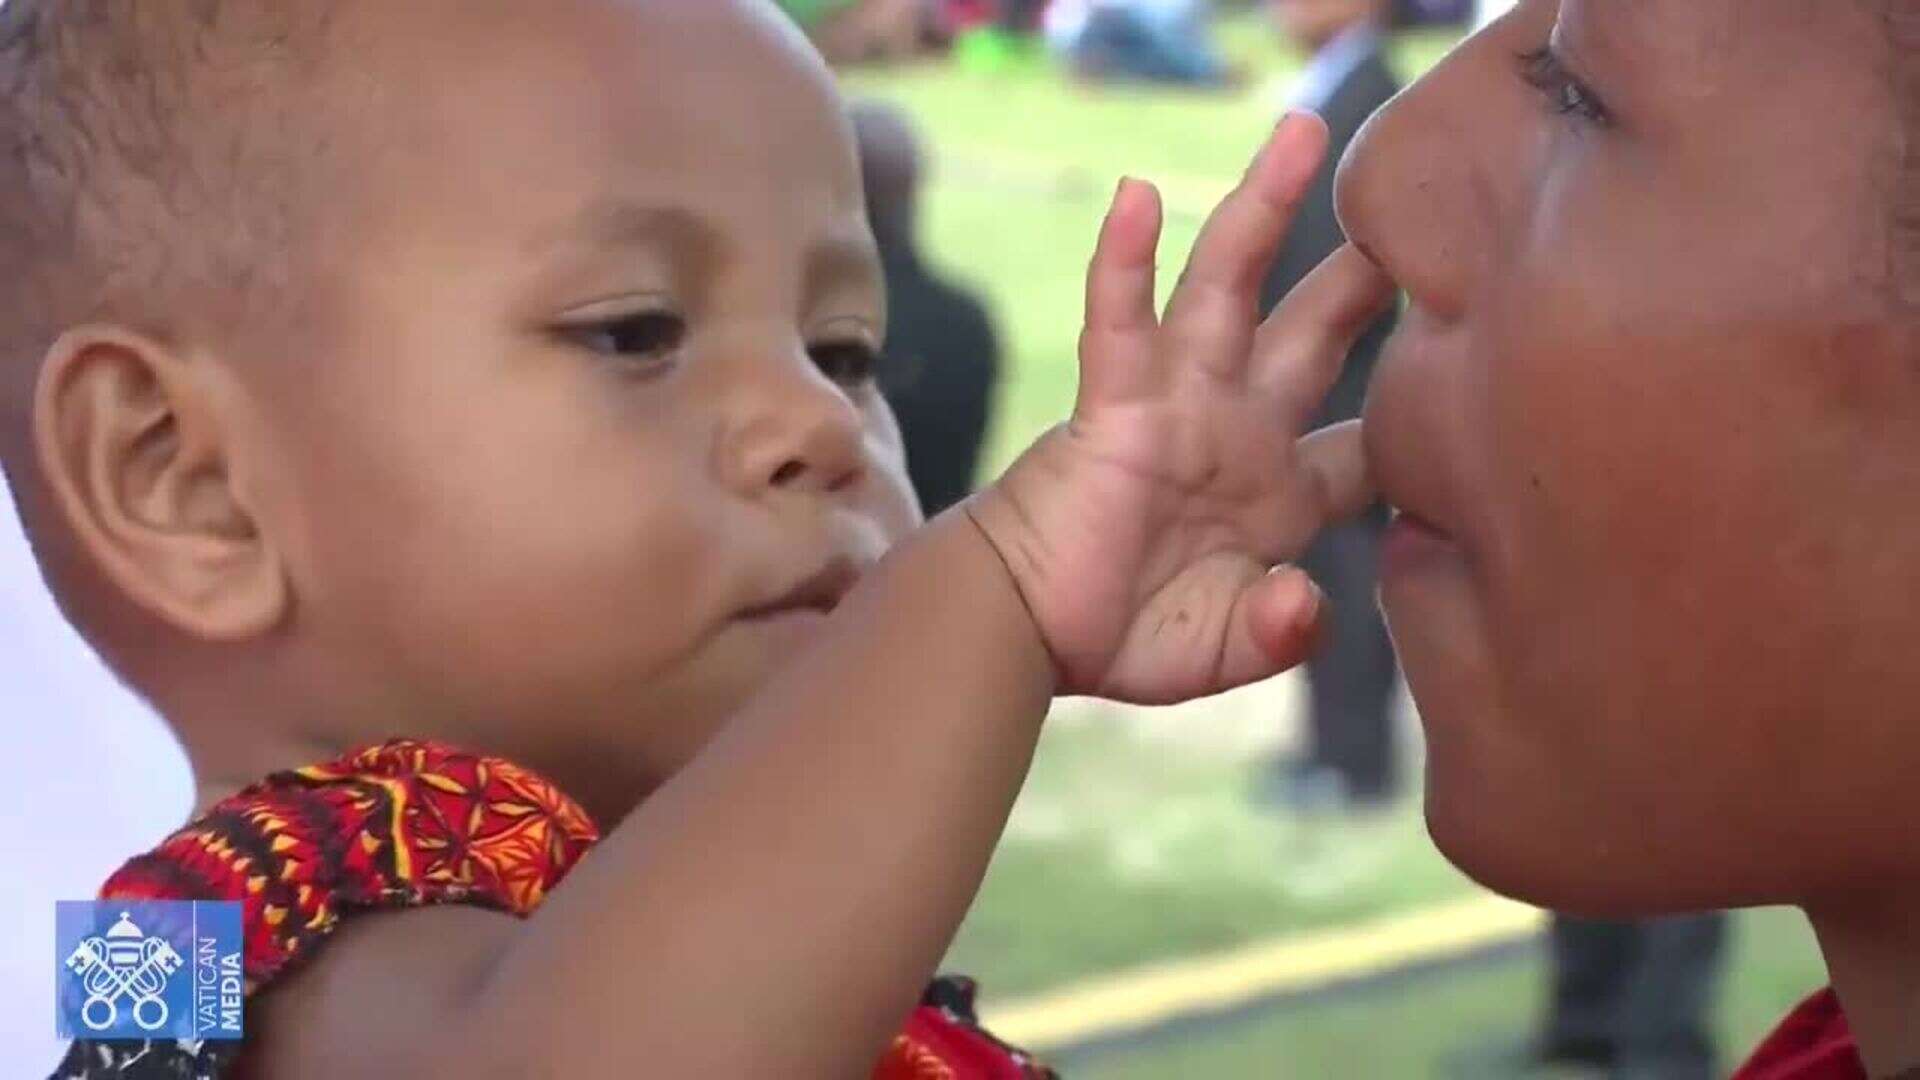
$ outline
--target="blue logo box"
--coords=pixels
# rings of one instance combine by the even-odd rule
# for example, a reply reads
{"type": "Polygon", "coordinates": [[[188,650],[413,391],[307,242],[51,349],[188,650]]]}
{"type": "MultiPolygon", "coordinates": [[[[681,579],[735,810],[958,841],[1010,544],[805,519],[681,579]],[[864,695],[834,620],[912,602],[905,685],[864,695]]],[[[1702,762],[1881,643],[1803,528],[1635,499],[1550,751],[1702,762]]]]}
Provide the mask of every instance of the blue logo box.
{"type": "Polygon", "coordinates": [[[235,902],[102,901],[98,902],[59,902],[56,906],[57,1035],[66,1039],[144,1039],[241,1040],[244,999],[242,904],[235,902]]]}

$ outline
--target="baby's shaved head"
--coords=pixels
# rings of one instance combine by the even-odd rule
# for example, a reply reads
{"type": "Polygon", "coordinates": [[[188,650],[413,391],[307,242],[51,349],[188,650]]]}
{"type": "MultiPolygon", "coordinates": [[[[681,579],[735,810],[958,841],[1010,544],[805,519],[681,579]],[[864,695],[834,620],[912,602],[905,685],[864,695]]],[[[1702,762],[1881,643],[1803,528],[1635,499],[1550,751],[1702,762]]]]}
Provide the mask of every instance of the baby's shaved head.
{"type": "Polygon", "coordinates": [[[165,714],[215,787],[402,731],[515,756],[617,815],[681,766],[793,653],[786,630],[744,619],[830,566],[869,564],[916,523],[895,425],[864,372],[886,322],[883,278],[866,224],[857,161],[832,75],[791,20],[762,0],[8,0],[0,10],[0,448],[54,595],[103,657],[165,714]]]}
{"type": "Polygon", "coordinates": [[[122,323],[163,338],[201,323],[229,325],[284,289],[301,221],[297,189],[311,190],[326,142],[315,110],[302,110],[339,5],[281,0],[3,0],[0,11],[0,267],[0,457],[13,470],[21,469],[34,369],[54,336],[68,326],[97,318],[122,323]]]}

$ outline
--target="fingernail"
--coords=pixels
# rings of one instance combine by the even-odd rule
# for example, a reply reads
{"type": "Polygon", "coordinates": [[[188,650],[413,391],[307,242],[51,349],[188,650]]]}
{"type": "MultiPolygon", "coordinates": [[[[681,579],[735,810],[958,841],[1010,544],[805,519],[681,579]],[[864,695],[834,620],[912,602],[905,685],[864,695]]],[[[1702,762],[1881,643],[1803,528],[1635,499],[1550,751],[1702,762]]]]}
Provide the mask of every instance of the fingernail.
{"type": "Polygon", "coordinates": [[[1295,614],[1296,621],[1304,626],[1311,626],[1317,619],[1319,613],[1326,603],[1326,594],[1309,574],[1297,567],[1287,567],[1279,572],[1294,578],[1305,586],[1305,594],[1295,614]]]}
{"type": "Polygon", "coordinates": [[[1278,140],[1287,129],[1289,125],[1295,122],[1300,115],[1299,110],[1288,110],[1275,125],[1269,136],[1268,143],[1269,150],[1278,140]]]}
{"type": "Polygon", "coordinates": [[[1289,124],[1300,115],[1299,110],[1289,110],[1280,118],[1248,168],[1249,175],[1256,172],[1274,156],[1281,134],[1289,124]]]}
{"type": "Polygon", "coordinates": [[[1298,616],[1302,629],[1309,633],[1317,631],[1320,627],[1322,612],[1326,609],[1327,598],[1325,593],[1318,584],[1308,578],[1309,597],[1298,616]]]}

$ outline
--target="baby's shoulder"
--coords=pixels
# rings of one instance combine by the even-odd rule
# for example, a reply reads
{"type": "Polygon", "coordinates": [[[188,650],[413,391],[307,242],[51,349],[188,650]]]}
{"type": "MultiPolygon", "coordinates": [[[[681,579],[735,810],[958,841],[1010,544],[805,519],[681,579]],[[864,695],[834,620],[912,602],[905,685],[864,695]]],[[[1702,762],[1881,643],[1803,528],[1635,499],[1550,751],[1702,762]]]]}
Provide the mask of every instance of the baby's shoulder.
{"type": "MultiPolygon", "coordinates": [[[[429,1024],[433,1008],[473,975],[471,958],[492,955],[513,925],[499,914],[530,915],[600,837],[585,811],[541,775],[502,759],[417,740],[394,740],[323,763],[273,774],[218,804],[115,872],[100,891],[105,899],[234,901],[242,904],[249,1058],[262,1053],[289,1061],[339,1061],[353,1046],[305,1046],[309,1033],[365,1030],[370,1023],[429,1024]],[[437,907],[431,918],[364,918],[380,910],[437,907]],[[296,966],[303,977],[279,986],[296,966]]],[[[58,1077],[118,1076],[121,1060],[177,1060],[180,1076],[227,1077],[237,1065],[225,1044],[169,1045],[76,1043],[58,1077]]],[[[402,1030],[357,1045],[406,1045],[402,1030]]]]}
{"type": "Polygon", "coordinates": [[[600,837],[587,813],[545,778],[505,760],[417,740],[394,740],[323,763],[275,774],[224,801],[115,873],[101,890],[104,898],[239,901],[244,907],[248,992],[267,985],[338,928],[343,916],[370,909],[456,904],[491,908],[521,916],[530,914],[600,837]]]}

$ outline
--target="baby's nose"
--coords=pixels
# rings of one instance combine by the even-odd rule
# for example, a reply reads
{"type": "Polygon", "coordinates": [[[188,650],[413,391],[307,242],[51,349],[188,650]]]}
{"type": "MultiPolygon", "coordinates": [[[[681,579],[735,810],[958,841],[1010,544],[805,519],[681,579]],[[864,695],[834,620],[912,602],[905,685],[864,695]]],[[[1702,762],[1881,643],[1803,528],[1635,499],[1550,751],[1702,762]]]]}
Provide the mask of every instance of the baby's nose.
{"type": "Polygon", "coordinates": [[[866,473],[865,416],[845,391],[808,366],[762,365],[753,387],[742,391],[723,455],[728,481],[745,495],[758,496],[773,492],[831,494],[854,488],[866,473]]]}

